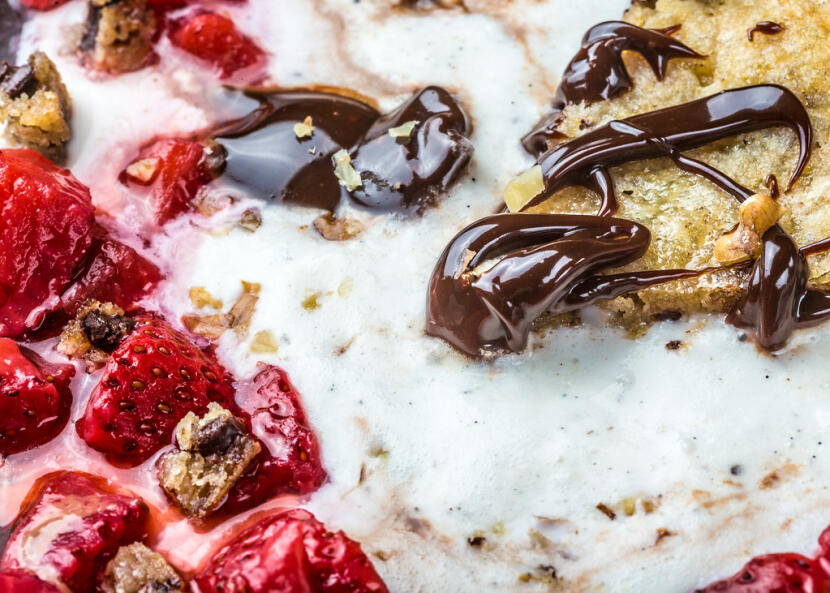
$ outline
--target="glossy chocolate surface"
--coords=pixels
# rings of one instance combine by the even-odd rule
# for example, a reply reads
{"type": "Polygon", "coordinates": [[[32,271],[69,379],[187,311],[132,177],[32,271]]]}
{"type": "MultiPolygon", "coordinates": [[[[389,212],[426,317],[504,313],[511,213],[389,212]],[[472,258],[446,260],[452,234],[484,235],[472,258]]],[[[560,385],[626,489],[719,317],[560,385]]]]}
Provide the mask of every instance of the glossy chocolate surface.
{"type": "Polygon", "coordinates": [[[245,117],[221,126],[211,134],[227,151],[226,169],[223,178],[245,188],[256,197],[334,211],[346,193],[335,176],[331,157],[336,151],[353,146],[380,116],[374,108],[363,102],[337,94],[311,91],[280,91],[248,94],[261,102],[259,107],[245,117]],[[298,138],[293,127],[310,116],[314,128],[311,137],[298,138]]]}
{"type": "Polygon", "coordinates": [[[361,205],[378,210],[417,213],[434,204],[463,173],[472,156],[473,146],[468,139],[471,129],[469,117],[450,93],[439,87],[432,86],[422,90],[396,110],[378,119],[367,132],[353,152],[352,163],[364,183],[352,192],[352,197],[361,205]],[[389,131],[409,122],[417,122],[408,137],[393,137],[389,131]]]}
{"type": "Polygon", "coordinates": [[[530,154],[539,155],[547,150],[552,142],[561,138],[556,129],[560,113],[565,106],[582,102],[591,103],[612,98],[631,89],[632,83],[622,58],[622,52],[626,50],[639,52],[647,61],[658,80],[664,79],[669,60],[676,58],[702,58],[700,54],[670,36],[681,27],[677,25],[663,29],[646,29],[621,21],[609,21],[593,26],[583,37],[581,48],[566,68],[556,94],[553,106],[554,112],[545,118],[528,134],[522,139],[522,144],[530,154]]]}
{"type": "Polygon", "coordinates": [[[751,28],[747,30],[747,37],[750,42],[754,41],[754,37],[755,33],[761,33],[767,35],[775,35],[781,33],[785,28],[784,26],[778,23],[770,21],[761,21],[751,28]]]}

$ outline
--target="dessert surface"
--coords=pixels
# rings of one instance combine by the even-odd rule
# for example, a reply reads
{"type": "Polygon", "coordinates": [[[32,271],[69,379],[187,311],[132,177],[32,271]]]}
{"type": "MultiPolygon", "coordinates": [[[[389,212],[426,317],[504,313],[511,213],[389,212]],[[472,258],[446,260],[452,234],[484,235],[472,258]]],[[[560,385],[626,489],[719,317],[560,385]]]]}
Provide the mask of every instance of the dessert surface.
{"type": "MultiPolygon", "coordinates": [[[[428,283],[441,253],[462,228],[502,209],[504,187],[535,163],[520,140],[556,107],[557,87],[586,30],[605,19],[665,30],[692,53],[677,49],[659,77],[640,54],[622,54],[631,87],[595,103],[563,105],[554,144],[590,133],[608,122],[755,84],[783,84],[806,107],[816,138],[802,177],[785,192],[799,155],[798,137],[785,125],[727,137],[690,152],[760,195],[771,173],[781,182],[781,225],[801,247],[830,235],[824,197],[827,142],[825,48],[830,6],[823,2],[657,0],[653,8],[624,0],[408,2],[334,0],[205,2],[204,7],[234,21],[239,51],[233,63],[200,64],[184,52],[198,28],[181,13],[169,13],[170,31],[152,41],[139,26],[114,55],[107,47],[105,2],[79,57],[71,42],[88,15],[85,2],[73,0],[50,11],[28,13],[14,62],[22,65],[35,50],[50,56],[72,100],[58,111],[71,121],[73,140],[49,133],[35,140],[76,177],[61,194],[77,228],[78,241],[58,246],[54,273],[68,275],[78,251],[138,251],[149,261],[129,269],[155,291],[136,300],[166,318],[132,315],[117,307],[77,302],[56,352],[57,337],[25,343],[27,352],[0,338],[0,355],[56,379],[45,386],[60,435],[38,447],[8,455],[0,468],[0,525],[12,525],[36,480],[54,471],[79,471],[109,479],[125,493],[72,474],[51,481],[22,525],[49,519],[50,498],[71,490],[112,503],[125,518],[103,577],[105,590],[130,591],[131,562],[174,592],[193,577],[203,592],[218,591],[247,570],[238,542],[297,550],[295,572],[319,575],[331,569],[319,543],[328,528],[358,541],[379,578],[345,536],[337,535],[341,558],[370,590],[417,591],[691,591],[734,573],[754,555],[790,551],[814,558],[820,533],[830,522],[830,459],[827,450],[830,325],[797,331],[782,350],[765,354],[717,316],[672,314],[725,311],[749,273],[746,266],[668,283],[532,329],[526,349],[487,360],[472,359],[425,331],[428,283]],[[156,398],[177,383],[150,383],[171,344],[184,350],[178,373],[193,373],[206,399],[177,405],[181,417],[168,416],[156,398]],[[301,173],[288,182],[274,160],[257,161],[257,143],[287,138],[304,141],[301,173]],[[125,383],[142,393],[129,402],[153,424],[137,434],[114,440],[125,383]],[[293,484],[283,489],[277,451],[261,435],[275,427],[305,444],[290,456],[293,484]],[[196,213],[187,201],[166,200],[189,182],[218,190],[200,197],[196,213]],[[194,177],[167,184],[163,163],[194,161],[194,177]],[[290,110],[295,93],[319,93],[309,122],[290,110]],[[284,89],[263,96],[222,87],[264,83],[284,89]],[[394,176],[436,155],[440,164],[408,179],[394,176]],[[288,416],[263,416],[260,398],[275,402],[288,416]],[[312,147],[334,171],[319,173],[312,147]],[[74,399],[67,413],[64,386],[70,379],[74,399]],[[222,146],[225,169],[217,168],[215,140],[222,146]],[[44,368],[32,351],[64,367],[44,368]],[[143,374],[123,374],[128,358],[143,374]],[[147,504],[159,526],[146,526],[147,504]],[[322,95],[336,86],[349,95],[322,95]],[[345,128],[339,110],[354,116],[345,128]]],[[[652,232],[648,252],[624,270],[719,267],[714,244],[739,221],[738,201],[711,183],[660,158],[611,166],[621,217],[652,232]]],[[[595,192],[568,186],[533,212],[594,214],[601,204],[595,192]]],[[[809,257],[812,285],[823,286],[829,260],[821,254],[809,257]]],[[[26,538],[0,530],[9,559],[25,548],[26,538]]],[[[61,575],[82,589],[94,575],[74,567],[61,575]]],[[[14,329],[22,332],[31,319],[17,316],[14,329]]],[[[90,273],[76,291],[96,284],[90,273]]]]}

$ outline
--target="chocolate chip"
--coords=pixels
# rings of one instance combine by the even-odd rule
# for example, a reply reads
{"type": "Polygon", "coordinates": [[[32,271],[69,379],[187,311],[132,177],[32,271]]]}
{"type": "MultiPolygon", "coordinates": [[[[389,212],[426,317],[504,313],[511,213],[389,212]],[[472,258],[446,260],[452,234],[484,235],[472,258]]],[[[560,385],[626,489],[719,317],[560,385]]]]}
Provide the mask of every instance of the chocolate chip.
{"type": "Polygon", "coordinates": [[[221,418],[217,418],[200,431],[197,445],[197,449],[200,454],[206,457],[212,455],[226,453],[231,447],[237,439],[245,434],[245,428],[239,421],[234,418],[228,420],[221,418]]]}
{"type": "Polygon", "coordinates": [[[32,67],[28,64],[18,67],[14,67],[4,63],[4,68],[2,76],[0,76],[0,90],[14,99],[25,93],[32,95],[36,89],[37,83],[32,67]]]}
{"type": "Polygon", "coordinates": [[[119,315],[106,315],[98,311],[91,311],[82,319],[81,324],[83,329],[92,344],[96,347],[106,352],[112,353],[122,341],[126,335],[132,332],[136,324],[134,320],[128,317],[119,315]]]}

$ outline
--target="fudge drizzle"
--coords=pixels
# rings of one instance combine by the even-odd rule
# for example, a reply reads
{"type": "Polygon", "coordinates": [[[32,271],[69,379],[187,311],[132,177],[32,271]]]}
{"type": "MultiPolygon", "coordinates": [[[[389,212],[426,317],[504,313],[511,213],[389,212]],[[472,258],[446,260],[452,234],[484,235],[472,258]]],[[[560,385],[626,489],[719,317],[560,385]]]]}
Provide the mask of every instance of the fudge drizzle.
{"type": "Polygon", "coordinates": [[[755,33],[761,33],[765,35],[777,35],[785,30],[784,26],[778,23],[771,21],[762,21],[747,30],[747,37],[750,42],[753,42],[755,33]]]}
{"type": "MultiPolygon", "coordinates": [[[[742,203],[755,193],[712,166],[680,153],[730,135],[780,125],[791,127],[799,139],[800,153],[786,189],[796,182],[810,158],[813,129],[805,108],[791,90],[775,85],[760,85],[723,92],[703,99],[614,122],[552,149],[539,158],[546,190],[523,207],[529,207],[567,184],[606,187],[600,212],[595,216],[548,214],[502,214],[484,218],[461,231],[444,250],[430,281],[427,306],[427,334],[443,338],[462,352],[475,358],[490,349],[523,350],[534,321],[543,314],[558,314],[664,282],[697,276],[718,269],[645,271],[600,275],[602,269],[623,265],[641,257],[649,246],[650,234],[643,225],[609,216],[616,210],[608,165],[668,155],[679,169],[703,176],[742,203]],[[494,265],[488,261],[501,257],[494,265]]],[[[830,239],[810,245],[801,253],[790,236],[776,224],[764,234],[761,254],[753,264],[746,293],[727,316],[727,322],[751,333],[759,347],[773,351],[784,345],[794,329],[830,319],[830,294],[808,288],[809,268],[804,256],[830,249],[830,239]]],[[[764,180],[773,198],[778,196],[778,183],[773,175],[764,180]]]]}

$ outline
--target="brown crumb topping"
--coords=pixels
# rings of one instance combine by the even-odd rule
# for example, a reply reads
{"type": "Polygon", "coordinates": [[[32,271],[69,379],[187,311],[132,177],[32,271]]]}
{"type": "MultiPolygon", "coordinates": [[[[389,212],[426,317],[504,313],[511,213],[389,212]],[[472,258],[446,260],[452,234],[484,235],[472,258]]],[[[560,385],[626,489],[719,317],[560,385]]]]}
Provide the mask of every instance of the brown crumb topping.
{"type": "Polygon", "coordinates": [[[0,66],[0,122],[6,123],[5,137],[13,144],[27,146],[58,162],[65,160],[65,145],[72,137],[69,121],[72,114],[72,106],[69,94],[55,65],[45,53],[39,51],[32,54],[25,65],[15,67],[3,62],[0,66]]]}
{"type": "Polygon", "coordinates": [[[176,441],[175,449],[163,455],[159,460],[158,471],[160,484],[167,494],[182,510],[189,517],[201,519],[212,513],[218,506],[251,462],[260,452],[261,446],[248,435],[245,425],[217,403],[211,403],[206,414],[200,418],[191,412],[180,421],[175,430],[176,441]]]}
{"type": "Polygon", "coordinates": [[[115,557],[107,564],[101,586],[104,593],[172,593],[185,591],[185,585],[183,580],[161,555],[151,550],[141,543],[134,543],[128,546],[121,547],[115,557]]]}
{"type": "Polygon", "coordinates": [[[87,372],[92,372],[105,364],[109,356],[135,327],[135,321],[125,315],[125,311],[112,303],[102,303],[98,301],[88,301],[77,312],[75,318],[68,323],[61,335],[57,349],[71,359],[84,359],[87,364],[87,372]]]}
{"type": "Polygon", "coordinates": [[[120,73],[134,71],[143,67],[153,58],[152,39],[156,30],[156,19],[154,11],[150,8],[145,0],[89,0],[86,22],[80,48],[86,66],[105,72],[120,73]]]}

